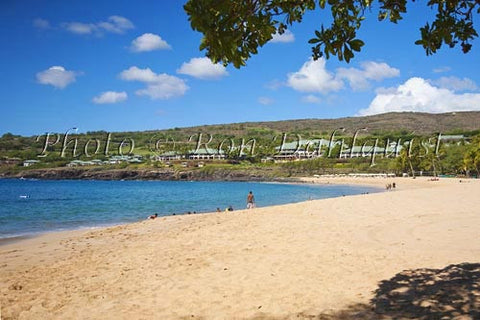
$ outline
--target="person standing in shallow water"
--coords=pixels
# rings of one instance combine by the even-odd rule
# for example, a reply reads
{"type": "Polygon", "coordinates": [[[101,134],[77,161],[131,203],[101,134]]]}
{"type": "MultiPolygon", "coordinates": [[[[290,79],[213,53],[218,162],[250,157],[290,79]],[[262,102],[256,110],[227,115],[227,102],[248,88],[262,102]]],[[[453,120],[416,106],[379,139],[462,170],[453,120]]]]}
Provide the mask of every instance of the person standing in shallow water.
{"type": "Polygon", "coordinates": [[[255,199],[253,194],[251,190],[247,196],[247,209],[251,209],[255,207],[255,199]]]}

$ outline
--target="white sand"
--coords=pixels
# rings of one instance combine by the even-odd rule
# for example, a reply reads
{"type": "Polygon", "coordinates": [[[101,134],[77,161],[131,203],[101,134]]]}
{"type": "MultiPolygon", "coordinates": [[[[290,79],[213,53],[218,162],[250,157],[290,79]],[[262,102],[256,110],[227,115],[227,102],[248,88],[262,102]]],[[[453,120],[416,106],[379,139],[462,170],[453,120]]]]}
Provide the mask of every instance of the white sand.
{"type": "Polygon", "coordinates": [[[480,179],[459,183],[458,179],[434,181],[423,179],[390,179],[369,178],[315,179],[317,183],[353,183],[383,185],[395,181],[397,185],[396,191],[312,201],[295,204],[224,213],[167,217],[128,225],[96,230],[50,234],[0,247],[0,285],[1,319],[273,319],[308,318],[325,313],[330,314],[357,304],[368,304],[381,280],[385,280],[406,269],[441,268],[454,263],[480,263],[480,179]]]}

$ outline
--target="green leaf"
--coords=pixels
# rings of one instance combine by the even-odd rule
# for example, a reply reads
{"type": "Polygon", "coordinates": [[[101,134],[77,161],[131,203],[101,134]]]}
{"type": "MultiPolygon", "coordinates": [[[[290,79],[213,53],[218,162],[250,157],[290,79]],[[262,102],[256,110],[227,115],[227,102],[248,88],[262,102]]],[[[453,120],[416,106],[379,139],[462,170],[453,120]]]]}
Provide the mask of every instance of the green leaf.
{"type": "MultiPolygon", "coordinates": [[[[355,38],[363,20],[368,16],[365,11],[371,8],[373,1],[369,0],[265,0],[238,1],[198,0],[187,0],[184,6],[192,29],[204,34],[199,50],[205,50],[212,61],[219,61],[226,65],[231,64],[238,68],[244,65],[246,60],[258,52],[259,48],[272,39],[272,35],[276,32],[281,33],[295,22],[301,22],[305,13],[316,9],[327,10],[333,18],[330,26],[325,27],[320,23],[320,30],[314,30],[316,38],[309,39],[308,43],[313,45],[312,55],[315,59],[324,54],[328,58],[333,54],[340,60],[350,61],[354,56],[353,52],[359,52],[364,45],[363,41],[355,38]]],[[[425,5],[433,9],[433,14],[427,17],[427,24],[420,29],[421,33],[420,38],[415,44],[422,45],[427,55],[435,53],[444,43],[454,48],[458,43],[464,53],[472,49],[471,43],[478,37],[473,21],[480,12],[480,0],[428,0],[425,5]]],[[[378,0],[378,19],[395,23],[402,20],[402,16],[407,10],[407,0],[378,0]]]]}
{"type": "Polygon", "coordinates": [[[359,52],[364,45],[364,42],[361,40],[359,39],[355,39],[349,42],[349,43],[352,50],[359,52]]]}
{"type": "Polygon", "coordinates": [[[344,50],[344,57],[346,62],[349,63],[351,59],[352,57],[353,59],[354,55],[350,49],[348,49],[345,45],[344,50]]]}

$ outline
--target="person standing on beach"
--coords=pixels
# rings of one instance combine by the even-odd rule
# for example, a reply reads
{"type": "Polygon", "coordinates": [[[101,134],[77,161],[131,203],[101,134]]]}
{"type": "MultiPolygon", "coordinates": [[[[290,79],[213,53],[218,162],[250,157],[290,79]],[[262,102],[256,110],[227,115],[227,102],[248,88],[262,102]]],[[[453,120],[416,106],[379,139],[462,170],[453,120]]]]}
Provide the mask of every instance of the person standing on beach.
{"type": "Polygon", "coordinates": [[[253,194],[251,190],[247,196],[247,209],[251,209],[255,207],[255,199],[253,194]]]}

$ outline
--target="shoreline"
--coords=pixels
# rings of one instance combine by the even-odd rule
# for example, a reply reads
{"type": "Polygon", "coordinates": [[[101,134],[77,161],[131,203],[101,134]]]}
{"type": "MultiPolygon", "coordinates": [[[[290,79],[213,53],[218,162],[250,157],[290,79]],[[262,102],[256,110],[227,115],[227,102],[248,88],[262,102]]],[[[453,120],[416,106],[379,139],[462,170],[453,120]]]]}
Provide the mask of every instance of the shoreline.
{"type": "MultiPolygon", "coordinates": [[[[409,188],[434,187],[438,186],[438,181],[431,181],[429,177],[422,177],[417,179],[400,177],[351,177],[339,175],[339,176],[302,177],[297,177],[288,182],[276,181],[254,181],[260,183],[297,184],[328,185],[343,185],[347,186],[351,185],[360,186],[380,188],[385,188],[385,184],[397,179],[402,181],[402,187],[397,186],[396,190],[403,190],[406,184],[409,188]]],[[[44,231],[28,234],[23,234],[15,235],[10,237],[0,238],[0,249],[7,245],[22,242],[26,240],[34,239],[52,234],[56,234],[60,235],[65,234],[68,238],[68,234],[99,229],[105,229],[118,226],[123,226],[138,223],[144,220],[114,223],[110,225],[86,226],[64,230],[56,230],[44,231]]],[[[187,212],[169,214],[158,218],[189,215],[187,212]]],[[[214,211],[198,212],[190,215],[197,215],[219,213],[214,211]]],[[[284,204],[279,206],[286,205],[290,205],[299,203],[325,199],[316,199],[284,204]]],[[[278,206],[278,205],[270,205],[262,208],[268,208],[278,206]]],[[[220,182],[218,181],[202,181],[205,182],[220,182]]],[[[442,178],[450,180],[457,178],[442,178]]],[[[14,178],[0,178],[1,179],[16,179],[14,178]]],[[[235,211],[242,211],[245,209],[239,209],[235,211]]],[[[231,181],[234,182],[245,182],[243,181],[231,181]]],[[[159,180],[150,180],[154,182],[159,180]]],[[[141,181],[149,181],[147,180],[138,180],[141,181]]],[[[467,181],[470,179],[462,179],[467,181]]]]}
{"type": "Polygon", "coordinates": [[[172,168],[128,169],[110,169],[94,167],[95,168],[79,168],[55,167],[54,168],[34,169],[25,170],[13,173],[5,172],[0,174],[0,178],[11,179],[31,179],[54,180],[111,180],[172,181],[291,181],[296,178],[283,177],[279,177],[267,170],[259,169],[243,169],[239,168],[235,170],[221,168],[217,168],[214,172],[208,172],[196,168],[192,168],[179,171],[172,168]]]}
{"type": "MultiPolygon", "coordinates": [[[[143,219],[139,220],[127,221],[121,221],[109,223],[105,223],[100,225],[84,225],[67,229],[57,229],[40,231],[29,233],[20,232],[20,233],[5,237],[0,237],[0,248],[5,245],[45,235],[52,233],[66,233],[85,230],[98,229],[107,228],[135,223],[145,220],[143,219]]],[[[291,181],[255,181],[255,183],[276,184],[299,185],[328,185],[326,184],[309,181],[302,178],[296,178],[295,180],[291,179],[291,181]]],[[[189,215],[188,210],[176,213],[161,215],[158,217],[189,215]]],[[[343,185],[347,186],[352,185],[362,185],[366,187],[378,187],[377,185],[357,184],[339,183],[335,183],[335,185],[343,185]]],[[[193,211],[191,214],[208,214],[215,213],[215,211],[193,211]]],[[[245,181],[198,181],[201,182],[238,182],[240,183],[245,181]]],[[[268,205],[264,207],[278,206],[276,205],[268,205]]],[[[298,202],[293,202],[288,204],[300,203],[298,202]]],[[[96,180],[100,182],[105,180],[96,180]]],[[[154,182],[159,180],[150,180],[154,182]]],[[[50,180],[54,182],[58,180],[50,180]]],[[[137,180],[140,181],[147,181],[145,180],[137,180]]],[[[342,195],[338,195],[339,198],[342,195]]],[[[304,201],[310,201],[309,199],[304,201]]],[[[242,210],[241,208],[236,210],[242,210]]]]}
{"type": "MultiPolygon", "coordinates": [[[[451,181],[458,178],[443,178],[437,181],[432,181],[430,177],[422,177],[414,179],[409,177],[351,177],[341,175],[337,176],[303,177],[292,178],[292,181],[285,182],[272,180],[266,181],[254,181],[261,183],[298,184],[327,185],[343,185],[347,186],[351,185],[368,187],[385,188],[385,184],[397,180],[403,182],[399,185],[397,185],[396,190],[404,190],[407,185],[410,188],[426,188],[437,187],[440,185],[439,181],[451,181]]],[[[40,232],[29,234],[21,234],[10,237],[0,238],[0,250],[9,245],[21,244],[26,241],[33,240],[45,237],[50,239],[50,235],[57,235],[53,238],[67,238],[72,234],[76,235],[94,230],[98,230],[131,225],[143,222],[145,219],[141,220],[121,223],[112,223],[111,225],[87,226],[63,230],[55,230],[40,232]]],[[[199,215],[225,213],[223,212],[208,211],[189,214],[185,212],[160,216],[157,219],[161,218],[199,215]]],[[[285,204],[265,206],[261,208],[270,208],[279,206],[292,205],[313,201],[326,200],[324,199],[313,199],[304,201],[285,204]]],[[[342,197],[358,196],[356,195],[345,195],[325,199],[332,199],[342,197]]],[[[462,179],[466,182],[478,180],[476,179],[462,179]]],[[[238,209],[234,211],[245,211],[245,209],[238,209]]],[[[14,178],[0,178],[1,179],[16,179],[14,178]]],[[[205,182],[219,182],[217,181],[202,181],[205,182]]],[[[245,182],[243,181],[231,181],[234,182],[245,182]]],[[[137,180],[140,181],[149,181],[147,180],[137,180]]],[[[154,182],[159,180],[150,180],[154,182]]],[[[385,190],[378,192],[386,192],[385,190]]]]}
{"type": "Polygon", "coordinates": [[[51,234],[64,234],[69,235],[67,234],[73,233],[85,231],[85,232],[98,229],[104,229],[119,226],[126,225],[139,222],[140,221],[133,221],[129,222],[119,223],[114,223],[105,225],[89,226],[81,226],[77,228],[57,230],[50,230],[42,231],[31,233],[23,233],[16,235],[0,238],[0,250],[3,246],[41,237],[50,235],[51,234]]]}
{"type": "MultiPolygon", "coordinates": [[[[451,264],[480,263],[480,245],[478,238],[480,180],[470,180],[460,183],[458,179],[439,180],[395,178],[398,187],[395,191],[326,199],[223,213],[161,217],[153,220],[100,229],[47,235],[0,247],[0,285],[2,313],[6,318],[47,318],[164,319],[207,318],[269,319],[304,318],[325,315],[326,319],[336,319],[335,315],[354,312],[373,312],[371,302],[380,283],[405,270],[435,269],[442,270],[451,264]],[[352,306],[363,306],[359,311],[352,306]]],[[[354,183],[384,186],[388,179],[349,179],[354,183]]],[[[317,183],[343,183],[343,179],[318,179],[317,183]]],[[[376,319],[374,314],[363,319],[376,319]]],[[[436,303],[425,298],[432,307],[436,303]]],[[[454,313],[442,310],[446,316],[454,313]]],[[[463,310],[454,310],[462,315],[463,310]]]]}

